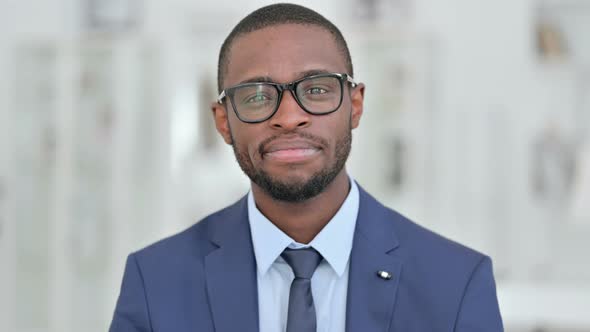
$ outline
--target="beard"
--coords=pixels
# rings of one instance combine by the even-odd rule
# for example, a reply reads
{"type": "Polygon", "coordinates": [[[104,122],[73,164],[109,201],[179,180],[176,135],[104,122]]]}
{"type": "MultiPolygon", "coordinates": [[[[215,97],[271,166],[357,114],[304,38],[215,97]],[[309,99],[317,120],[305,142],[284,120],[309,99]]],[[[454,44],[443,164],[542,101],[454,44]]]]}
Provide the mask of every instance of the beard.
{"type": "MultiPolygon", "coordinates": [[[[328,185],[332,182],[344,167],[351,150],[352,134],[350,127],[336,142],[335,149],[335,160],[329,165],[321,170],[316,172],[307,180],[293,180],[289,181],[285,178],[279,178],[270,174],[262,169],[256,169],[253,164],[247,152],[242,150],[236,145],[236,141],[232,138],[232,147],[237,161],[241,169],[250,179],[254,183],[260,187],[275,200],[287,202],[302,202],[312,198],[323,192],[328,185]]],[[[317,141],[323,141],[323,140],[300,132],[299,136],[317,141]]],[[[268,142],[278,137],[274,137],[264,142],[268,142]]],[[[263,151],[262,143],[258,151],[263,151]]]]}

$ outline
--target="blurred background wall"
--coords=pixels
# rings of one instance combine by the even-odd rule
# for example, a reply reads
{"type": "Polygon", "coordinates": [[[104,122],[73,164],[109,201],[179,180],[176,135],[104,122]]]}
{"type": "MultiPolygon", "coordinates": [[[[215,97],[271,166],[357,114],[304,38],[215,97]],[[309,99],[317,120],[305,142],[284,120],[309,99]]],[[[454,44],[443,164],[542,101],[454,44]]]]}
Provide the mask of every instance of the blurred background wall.
{"type": "MultiPolygon", "coordinates": [[[[124,0],[0,0],[0,283],[0,331],[30,332],[105,331],[112,315],[127,254],[161,238],[184,229],[207,214],[238,199],[248,188],[248,182],[235,163],[232,152],[215,133],[208,104],[216,97],[216,61],[221,42],[241,17],[270,1],[124,0]]],[[[319,2],[295,1],[319,11],[341,28],[351,47],[356,79],[367,84],[366,107],[360,128],[354,132],[353,151],[347,168],[360,184],[387,204],[425,226],[486,253],[493,257],[501,307],[507,331],[590,331],[590,73],[590,0],[447,0],[326,0],[319,2]]]]}

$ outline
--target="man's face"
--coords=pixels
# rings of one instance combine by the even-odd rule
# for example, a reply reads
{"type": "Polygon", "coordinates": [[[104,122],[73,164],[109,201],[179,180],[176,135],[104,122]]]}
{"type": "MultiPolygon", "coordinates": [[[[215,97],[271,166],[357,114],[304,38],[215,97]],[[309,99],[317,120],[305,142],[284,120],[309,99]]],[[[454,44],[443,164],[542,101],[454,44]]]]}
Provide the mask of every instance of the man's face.
{"type": "MultiPolygon", "coordinates": [[[[213,108],[217,129],[227,143],[232,145],[239,165],[252,181],[275,199],[294,202],[307,200],[322,192],[343,169],[351,147],[351,129],[357,127],[361,116],[364,88],[363,84],[351,89],[347,84],[344,89],[342,105],[337,111],[326,115],[313,115],[305,112],[297,103],[291,93],[284,91],[278,111],[268,120],[261,123],[243,123],[237,117],[228,98],[223,105],[214,104],[213,108]]],[[[266,78],[278,83],[291,82],[318,71],[337,73],[347,73],[345,59],[331,34],[320,27],[295,24],[286,24],[266,28],[245,34],[237,38],[231,47],[224,83],[225,88],[257,78],[266,78]]]]}

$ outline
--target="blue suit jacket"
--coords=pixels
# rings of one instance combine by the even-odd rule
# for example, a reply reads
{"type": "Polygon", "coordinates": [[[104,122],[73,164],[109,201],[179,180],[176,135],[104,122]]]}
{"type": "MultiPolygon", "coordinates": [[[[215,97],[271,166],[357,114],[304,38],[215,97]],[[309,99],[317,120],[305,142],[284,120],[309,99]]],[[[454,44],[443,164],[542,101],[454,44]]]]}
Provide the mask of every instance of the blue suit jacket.
{"type": "MultiPolygon", "coordinates": [[[[346,332],[394,331],[399,332],[442,332],[450,331],[473,332],[491,332],[504,331],[497,301],[491,261],[488,257],[428,231],[382,205],[360,188],[360,205],[350,262],[346,317],[346,332]],[[389,280],[381,279],[376,272],[382,270],[390,272],[393,277],[389,280]]],[[[162,332],[251,332],[258,331],[257,274],[247,215],[247,202],[245,197],[233,205],[209,216],[183,232],[154,244],[128,256],[121,289],[110,331],[115,332],[153,331],[162,332]]]]}

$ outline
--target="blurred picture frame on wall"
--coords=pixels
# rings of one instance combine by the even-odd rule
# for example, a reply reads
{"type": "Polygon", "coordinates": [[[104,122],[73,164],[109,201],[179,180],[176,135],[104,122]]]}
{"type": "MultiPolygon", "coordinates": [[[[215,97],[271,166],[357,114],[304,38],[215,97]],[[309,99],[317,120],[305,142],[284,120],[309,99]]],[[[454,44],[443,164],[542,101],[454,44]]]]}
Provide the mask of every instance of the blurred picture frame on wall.
{"type": "Polygon", "coordinates": [[[120,32],[133,29],[139,26],[141,22],[142,6],[143,0],[85,0],[83,8],[83,20],[85,28],[91,31],[112,32],[120,32]]]}
{"type": "Polygon", "coordinates": [[[547,199],[547,192],[540,192],[544,184],[561,182],[563,194],[554,197],[551,204],[556,204],[556,200],[561,201],[560,210],[568,217],[568,221],[585,219],[578,216],[587,214],[584,208],[580,208],[580,201],[590,201],[590,193],[585,189],[586,171],[585,160],[590,137],[587,133],[590,128],[590,43],[588,37],[590,33],[590,2],[582,0],[536,0],[534,24],[537,57],[540,63],[539,72],[542,78],[539,84],[553,87],[551,97],[554,101],[553,110],[542,116],[543,124],[537,129],[532,153],[537,162],[532,163],[533,171],[532,192],[537,198],[544,195],[547,199]],[[550,163],[555,165],[550,168],[553,175],[553,181],[543,180],[540,176],[550,163]],[[559,122],[561,126],[557,126],[552,122],[559,122]],[[556,82],[561,82],[556,89],[556,82]],[[557,181],[560,176],[563,180],[557,181]]]}
{"type": "Polygon", "coordinates": [[[354,20],[362,23],[368,26],[393,26],[402,27],[408,25],[413,21],[415,14],[415,0],[354,0],[350,6],[351,12],[354,20]]]}
{"type": "Polygon", "coordinates": [[[366,100],[366,115],[363,120],[371,130],[373,148],[354,158],[376,160],[370,165],[362,164],[361,180],[373,188],[390,204],[394,204],[420,216],[428,213],[433,191],[431,187],[434,174],[432,158],[435,147],[436,100],[436,64],[433,58],[437,47],[436,38],[430,34],[402,28],[375,26],[363,26],[353,33],[354,47],[359,50],[355,53],[365,59],[355,71],[362,81],[372,88],[366,100]],[[373,153],[380,150],[385,153],[373,153]]]}
{"type": "Polygon", "coordinates": [[[29,329],[40,326],[47,326],[50,318],[50,312],[44,304],[49,301],[48,282],[51,271],[50,258],[51,239],[49,235],[53,221],[51,212],[56,183],[56,153],[54,136],[57,129],[56,116],[58,111],[57,90],[59,49],[54,43],[47,41],[29,41],[16,46],[13,55],[13,76],[13,92],[14,107],[10,110],[12,114],[10,126],[19,130],[11,131],[12,148],[9,152],[7,183],[17,183],[17,186],[7,186],[4,193],[11,220],[6,220],[14,225],[9,228],[12,233],[5,236],[15,239],[14,267],[8,267],[5,271],[12,271],[16,281],[14,287],[15,298],[9,300],[16,309],[17,315],[15,321],[16,326],[29,329]],[[29,312],[37,313],[32,317],[29,312]]]}
{"type": "Polygon", "coordinates": [[[564,59],[567,55],[567,45],[565,37],[562,31],[558,25],[554,23],[542,20],[537,23],[536,27],[537,41],[537,52],[540,58],[545,60],[552,59],[564,59]]]}
{"type": "Polygon", "coordinates": [[[69,242],[71,253],[70,257],[73,270],[82,278],[91,279],[95,276],[101,276],[99,272],[104,271],[107,264],[101,251],[108,247],[109,241],[107,227],[113,214],[110,202],[111,186],[113,179],[114,133],[118,120],[118,110],[116,106],[115,48],[107,43],[90,43],[80,43],[78,51],[80,66],[78,75],[77,94],[75,98],[77,111],[73,122],[75,141],[73,148],[72,197],[73,203],[70,208],[70,212],[72,235],[69,242]]]}
{"type": "Polygon", "coordinates": [[[590,43],[587,42],[587,37],[590,32],[590,24],[588,18],[590,15],[590,2],[583,0],[537,0],[535,8],[533,30],[535,34],[535,41],[536,53],[540,61],[545,62],[557,62],[582,63],[590,61],[590,43]]]}

